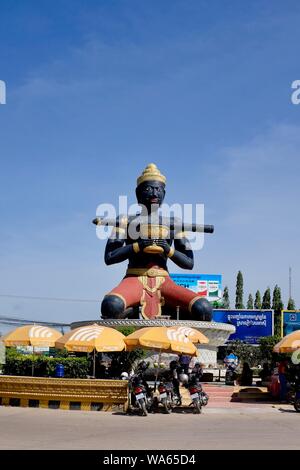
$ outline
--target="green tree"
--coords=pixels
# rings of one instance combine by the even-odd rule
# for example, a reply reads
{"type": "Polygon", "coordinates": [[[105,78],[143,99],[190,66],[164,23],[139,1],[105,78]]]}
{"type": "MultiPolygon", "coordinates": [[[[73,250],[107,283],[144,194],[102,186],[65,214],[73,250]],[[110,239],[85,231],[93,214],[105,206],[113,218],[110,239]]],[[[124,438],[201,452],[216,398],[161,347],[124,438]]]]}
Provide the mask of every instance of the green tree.
{"type": "Polygon", "coordinates": [[[263,337],[259,339],[259,348],[262,362],[270,362],[268,363],[275,362],[277,358],[278,360],[278,355],[275,353],[273,353],[273,349],[275,345],[279,342],[281,338],[280,335],[277,335],[273,336],[263,337]]]}
{"type": "Polygon", "coordinates": [[[217,301],[210,302],[214,310],[215,309],[220,309],[224,308],[223,305],[223,303],[216,300],[217,301]]]}
{"type": "Polygon", "coordinates": [[[269,289],[268,287],[263,296],[262,305],[262,309],[271,309],[271,294],[270,287],[269,289]]]}
{"type": "Polygon", "coordinates": [[[243,276],[241,271],[239,271],[237,275],[236,288],[236,297],[235,308],[238,309],[244,309],[243,298],[243,276]]]}
{"type": "Polygon", "coordinates": [[[134,332],[137,328],[133,326],[121,326],[116,329],[124,335],[127,336],[134,332]]]}
{"type": "MultiPolygon", "coordinates": [[[[147,353],[144,349],[138,348],[130,352],[126,351],[109,353],[106,355],[111,359],[113,372],[116,378],[120,377],[121,372],[129,372],[132,368],[134,364],[140,360],[146,357],[147,353]]],[[[119,331],[126,336],[127,336],[134,332],[137,329],[133,326],[123,326],[118,328],[118,332],[119,331]]]]}
{"type": "Polygon", "coordinates": [[[288,310],[296,310],[296,308],[294,300],[291,298],[290,297],[288,302],[287,309],[288,310]]]}
{"type": "Polygon", "coordinates": [[[284,306],[281,297],[281,291],[277,284],[276,284],[273,291],[272,306],[273,311],[274,309],[274,331],[275,335],[280,335],[281,325],[281,312],[284,306]]]}
{"type": "Polygon", "coordinates": [[[223,293],[223,308],[225,309],[229,309],[230,307],[229,290],[227,286],[225,286],[223,293]]]}
{"type": "Polygon", "coordinates": [[[283,308],[283,303],[281,297],[281,289],[277,286],[279,285],[275,285],[273,292],[272,305],[272,309],[277,312],[279,311],[280,313],[283,308]]]}
{"type": "Polygon", "coordinates": [[[256,292],[254,304],[254,308],[256,309],[260,309],[262,308],[261,295],[259,290],[256,291],[256,292]]]}
{"type": "Polygon", "coordinates": [[[253,302],[253,298],[251,294],[251,292],[248,297],[247,305],[247,309],[253,309],[254,307],[253,302]]]}
{"type": "Polygon", "coordinates": [[[232,351],[236,354],[238,358],[240,363],[247,362],[252,367],[257,366],[261,361],[260,353],[259,348],[250,344],[244,342],[240,340],[232,340],[227,347],[227,352],[232,351]]]}

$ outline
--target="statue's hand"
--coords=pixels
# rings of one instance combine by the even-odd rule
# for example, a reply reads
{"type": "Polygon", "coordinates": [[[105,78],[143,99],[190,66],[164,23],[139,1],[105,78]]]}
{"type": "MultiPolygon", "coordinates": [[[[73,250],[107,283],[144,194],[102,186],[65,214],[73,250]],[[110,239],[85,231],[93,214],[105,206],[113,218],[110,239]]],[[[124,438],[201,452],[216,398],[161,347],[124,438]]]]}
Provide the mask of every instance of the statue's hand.
{"type": "Polygon", "coordinates": [[[155,240],[147,239],[139,239],[137,243],[138,243],[140,253],[141,252],[143,252],[144,248],[145,248],[149,246],[153,245],[154,241],[155,240]]]}
{"type": "Polygon", "coordinates": [[[163,248],[165,256],[166,255],[168,255],[171,249],[171,247],[168,242],[164,239],[155,239],[154,241],[156,245],[157,245],[163,248]]]}

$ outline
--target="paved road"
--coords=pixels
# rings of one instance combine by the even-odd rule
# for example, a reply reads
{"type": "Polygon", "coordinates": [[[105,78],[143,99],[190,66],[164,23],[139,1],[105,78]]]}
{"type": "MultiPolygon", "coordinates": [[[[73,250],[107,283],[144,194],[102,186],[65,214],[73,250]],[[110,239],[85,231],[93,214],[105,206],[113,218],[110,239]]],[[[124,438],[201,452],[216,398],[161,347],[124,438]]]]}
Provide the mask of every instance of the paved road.
{"type": "Polygon", "coordinates": [[[157,414],[146,417],[124,415],[120,413],[71,411],[25,408],[0,407],[0,449],[105,449],[109,450],[120,449],[264,449],[300,449],[300,414],[293,411],[292,407],[286,406],[282,410],[267,405],[263,407],[231,409],[208,408],[199,416],[188,413],[178,413],[170,415],[157,414]]]}

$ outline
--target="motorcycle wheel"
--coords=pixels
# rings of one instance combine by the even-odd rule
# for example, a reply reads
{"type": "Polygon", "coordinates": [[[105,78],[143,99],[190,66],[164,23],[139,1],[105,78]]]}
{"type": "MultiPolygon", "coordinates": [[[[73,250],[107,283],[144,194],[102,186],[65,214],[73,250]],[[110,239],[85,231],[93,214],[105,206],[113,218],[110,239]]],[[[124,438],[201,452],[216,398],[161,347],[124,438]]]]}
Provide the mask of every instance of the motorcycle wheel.
{"type": "Polygon", "coordinates": [[[197,401],[194,402],[194,410],[195,414],[201,414],[202,412],[202,408],[200,403],[201,402],[197,400],[197,401]]]}
{"type": "Polygon", "coordinates": [[[168,401],[169,400],[164,400],[163,404],[164,408],[166,414],[170,414],[172,410],[170,405],[168,401]]]}
{"type": "Polygon", "coordinates": [[[286,395],[286,401],[289,403],[294,404],[295,400],[295,392],[291,391],[289,391],[286,395]]]}
{"type": "Polygon", "coordinates": [[[148,412],[147,411],[146,404],[145,400],[141,400],[140,404],[141,406],[142,416],[147,416],[148,412]]]}
{"type": "Polygon", "coordinates": [[[152,407],[151,408],[153,412],[157,412],[159,407],[159,402],[157,397],[155,396],[153,399],[152,407]]]}
{"type": "Polygon", "coordinates": [[[181,396],[177,397],[179,396],[175,396],[175,406],[181,406],[182,404],[182,400],[181,396]]]}
{"type": "Polygon", "coordinates": [[[296,411],[296,412],[300,412],[300,399],[296,399],[294,403],[294,407],[296,411]]]}
{"type": "Polygon", "coordinates": [[[208,404],[208,398],[204,397],[202,400],[202,405],[205,406],[208,404]]]}

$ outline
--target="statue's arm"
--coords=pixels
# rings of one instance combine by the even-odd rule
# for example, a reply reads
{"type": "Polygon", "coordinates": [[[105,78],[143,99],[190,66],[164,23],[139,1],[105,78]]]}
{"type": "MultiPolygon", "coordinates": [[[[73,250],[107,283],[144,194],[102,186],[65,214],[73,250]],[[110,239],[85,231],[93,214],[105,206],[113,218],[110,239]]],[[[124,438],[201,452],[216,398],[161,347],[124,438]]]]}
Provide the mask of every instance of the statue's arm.
{"type": "Polygon", "coordinates": [[[191,249],[189,241],[185,238],[180,238],[182,239],[175,239],[174,242],[174,249],[175,249],[174,253],[170,258],[175,264],[184,269],[192,270],[194,265],[194,258],[192,249],[191,249]]]}
{"type": "Polygon", "coordinates": [[[131,244],[124,246],[124,240],[112,239],[108,239],[105,250],[105,253],[104,257],[106,265],[109,265],[122,262],[128,259],[133,253],[133,245],[131,244]]]}

